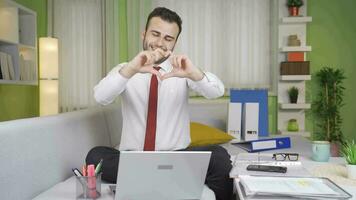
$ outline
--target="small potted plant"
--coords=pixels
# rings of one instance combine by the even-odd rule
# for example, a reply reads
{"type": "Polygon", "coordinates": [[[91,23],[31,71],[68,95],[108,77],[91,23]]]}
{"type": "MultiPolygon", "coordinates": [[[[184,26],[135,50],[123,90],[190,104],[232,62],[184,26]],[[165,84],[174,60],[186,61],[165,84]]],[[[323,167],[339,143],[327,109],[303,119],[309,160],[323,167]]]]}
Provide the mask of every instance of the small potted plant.
{"type": "Polygon", "coordinates": [[[303,4],[303,0],[287,0],[287,6],[289,10],[290,16],[299,16],[299,9],[303,4]]]}
{"type": "Polygon", "coordinates": [[[345,142],[341,151],[341,153],[345,158],[347,163],[346,168],[347,166],[348,178],[352,179],[356,179],[356,144],[353,139],[352,141],[349,141],[345,142]]]}
{"type": "Polygon", "coordinates": [[[298,96],[299,92],[299,89],[296,87],[294,86],[290,88],[289,87],[288,92],[289,98],[291,103],[297,103],[298,96]]]}

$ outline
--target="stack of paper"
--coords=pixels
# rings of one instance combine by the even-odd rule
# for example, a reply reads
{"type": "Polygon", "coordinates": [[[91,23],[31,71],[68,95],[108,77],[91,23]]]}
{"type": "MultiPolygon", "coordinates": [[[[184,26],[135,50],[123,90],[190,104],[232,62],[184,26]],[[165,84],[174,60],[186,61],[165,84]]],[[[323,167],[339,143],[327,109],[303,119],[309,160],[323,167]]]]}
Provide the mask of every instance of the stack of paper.
{"type": "Polygon", "coordinates": [[[258,176],[241,175],[239,178],[239,186],[244,196],[257,198],[260,197],[270,197],[274,199],[282,198],[282,197],[291,199],[295,198],[304,199],[347,199],[352,196],[346,192],[334,183],[327,178],[307,177],[280,177],[258,176]]]}

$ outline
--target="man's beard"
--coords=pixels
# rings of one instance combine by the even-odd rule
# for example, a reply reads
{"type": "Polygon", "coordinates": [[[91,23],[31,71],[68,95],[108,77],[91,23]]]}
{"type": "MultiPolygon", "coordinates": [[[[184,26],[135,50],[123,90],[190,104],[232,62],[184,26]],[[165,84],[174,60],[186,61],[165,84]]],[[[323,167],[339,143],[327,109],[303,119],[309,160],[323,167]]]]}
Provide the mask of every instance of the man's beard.
{"type": "MultiPolygon", "coordinates": [[[[146,38],[144,38],[143,43],[143,50],[145,51],[149,50],[152,51],[154,50],[153,46],[152,46],[146,42],[146,38]]],[[[168,55],[167,57],[163,57],[155,62],[154,64],[160,64],[162,63],[170,57],[168,55]]],[[[162,50],[166,52],[168,50],[165,48],[161,48],[162,50]]],[[[173,52],[173,50],[175,46],[175,44],[172,49],[169,51],[173,52]]]]}

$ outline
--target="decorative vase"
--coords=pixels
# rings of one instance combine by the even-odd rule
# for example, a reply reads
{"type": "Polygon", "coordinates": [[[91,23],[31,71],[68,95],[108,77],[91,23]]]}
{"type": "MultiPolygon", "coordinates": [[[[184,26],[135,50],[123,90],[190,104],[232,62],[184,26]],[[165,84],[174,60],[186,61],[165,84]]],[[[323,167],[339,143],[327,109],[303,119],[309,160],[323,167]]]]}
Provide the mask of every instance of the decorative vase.
{"type": "Polygon", "coordinates": [[[330,153],[332,157],[340,157],[340,144],[337,142],[331,142],[330,145],[330,153]]]}
{"type": "Polygon", "coordinates": [[[293,132],[299,131],[299,127],[296,119],[290,119],[288,122],[287,130],[293,132]]]}
{"type": "Polygon", "coordinates": [[[289,10],[290,16],[299,16],[299,7],[289,7],[289,10]]]}
{"type": "Polygon", "coordinates": [[[351,179],[356,179],[356,165],[347,164],[346,166],[347,170],[348,178],[351,179]]]}

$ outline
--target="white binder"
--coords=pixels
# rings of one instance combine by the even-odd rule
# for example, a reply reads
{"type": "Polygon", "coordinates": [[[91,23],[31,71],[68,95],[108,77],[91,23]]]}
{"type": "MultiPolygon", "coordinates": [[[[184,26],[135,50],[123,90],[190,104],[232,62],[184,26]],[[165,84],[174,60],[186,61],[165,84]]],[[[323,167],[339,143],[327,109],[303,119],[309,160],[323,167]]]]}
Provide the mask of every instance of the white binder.
{"type": "Polygon", "coordinates": [[[259,115],[259,103],[245,103],[243,107],[242,120],[242,131],[241,138],[245,141],[257,140],[258,139],[258,135],[259,115]]]}
{"type": "Polygon", "coordinates": [[[230,102],[229,104],[228,121],[228,125],[227,132],[232,136],[236,138],[231,141],[232,142],[237,142],[241,141],[241,126],[242,108],[242,104],[240,103],[234,102],[230,102]]]}

